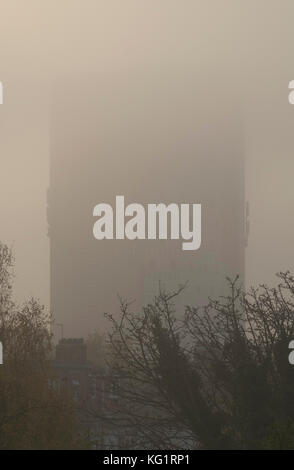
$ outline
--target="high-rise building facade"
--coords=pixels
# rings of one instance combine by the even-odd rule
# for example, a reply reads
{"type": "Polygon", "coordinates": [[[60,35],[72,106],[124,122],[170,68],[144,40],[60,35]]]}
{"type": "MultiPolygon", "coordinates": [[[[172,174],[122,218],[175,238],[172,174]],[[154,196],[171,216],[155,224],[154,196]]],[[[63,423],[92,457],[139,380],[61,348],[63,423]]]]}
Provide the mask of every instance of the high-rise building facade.
{"type": "Polygon", "coordinates": [[[244,223],[244,148],[238,99],[224,78],[212,79],[203,78],[194,71],[165,70],[117,71],[94,78],[77,78],[57,85],[52,102],[51,125],[50,189],[48,195],[48,218],[51,254],[51,307],[57,322],[64,324],[65,334],[83,336],[93,329],[105,328],[104,312],[117,312],[119,308],[118,295],[133,302],[132,308],[139,308],[157,293],[160,281],[168,290],[188,281],[177,307],[182,310],[185,304],[203,305],[209,297],[225,293],[226,276],[244,275],[245,228],[244,223]],[[115,195],[124,195],[126,203],[202,203],[202,244],[198,251],[182,251],[181,240],[96,240],[93,235],[93,210],[96,204],[104,202],[115,206],[115,195]]]}

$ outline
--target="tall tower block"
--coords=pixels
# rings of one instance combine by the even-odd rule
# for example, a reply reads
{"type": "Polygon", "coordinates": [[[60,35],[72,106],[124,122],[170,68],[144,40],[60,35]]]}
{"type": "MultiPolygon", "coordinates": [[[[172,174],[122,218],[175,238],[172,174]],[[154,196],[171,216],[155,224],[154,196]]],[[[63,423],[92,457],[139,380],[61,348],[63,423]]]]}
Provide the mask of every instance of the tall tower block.
{"type": "Polygon", "coordinates": [[[64,325],[66,336],[82,336],[94,329],[105,328],[104,311],[116,312],[118,308],[117,293],[125,299],[134,300],[133,308],[138,308],[150,300],[157,291],[160,280],[168,290],[188,280],[187,289],[179,300],[178,308],[182,309],[185,304],[199,305],[207,301],[208,296],[216,296],[225,292],[226,284],[225,277],[239,275],[244,278],[245,231],[244,226],[244,155],[241,123],[237,97],[225,78],[207,79],[194,71],[162,69],[105,73],[92,79],[80,77],[59,83],[55,90],[52,104],[51,127],[50,187],[48,197],[48,216],[51,251],[51,307],[57,322],[64,325]],[[106,202],[114,207],[116,195],[125,195],[125,203],[202,203],[202,246],[197,252],[182,251],[181,240],[109,240],[97,241],[93,236],[93,208],[97,203],[106,202]]]}

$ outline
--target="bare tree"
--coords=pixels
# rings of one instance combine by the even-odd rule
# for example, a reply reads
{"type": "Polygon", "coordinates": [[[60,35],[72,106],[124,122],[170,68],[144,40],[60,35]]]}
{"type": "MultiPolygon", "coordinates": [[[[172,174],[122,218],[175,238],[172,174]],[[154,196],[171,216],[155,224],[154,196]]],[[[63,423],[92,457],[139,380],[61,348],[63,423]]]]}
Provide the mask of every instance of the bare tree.
{"type": "Polygon", "coordinates": [[[52,340],[50,330],[51,316],[37,300],[31,299],[20,307],[12,300],[13,256],[8,247],[0,243],[0,339],[4,347],[4,364],[0,366],[0,449],[48,449],[79,448],[85,445],[79,434],[74,406],[70,398],[61,392],[56,391],[52,386],[53,372],[51,366],[52,340]]]}
{"type": "Polygon", "coordinates": [[[171,294],[161,290],[154,302],[135,314],[128,303],[122,301],[119,321],[109,314],[112,327],[109,339],[111,354],[111,367],[120,378],[119,407],[112,415],[113,423],[124,428],[130,437],[130,446],[161,449],[178,448],[237,449],[272,448],[294,448],[294,404],[292,397],[294,382],[294,369],[288,362],[289,341],[294,338],[294,278],[287,272],[278,274],[278,286],[271,288],[263,285],[244,292],[237,277],[234,281],[229,280],[229,295],[211,301],[204,307],[186,307],[183,315],[175,311],[174,304],[175,296],[182,294],[183,287],[171,294]]]}

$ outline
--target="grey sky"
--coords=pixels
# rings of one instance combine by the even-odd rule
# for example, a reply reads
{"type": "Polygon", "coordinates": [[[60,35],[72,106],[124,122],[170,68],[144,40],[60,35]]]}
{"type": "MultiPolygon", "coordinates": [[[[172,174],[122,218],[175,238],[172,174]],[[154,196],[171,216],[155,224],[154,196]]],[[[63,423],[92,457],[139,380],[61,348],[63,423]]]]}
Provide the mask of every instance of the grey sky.
{"type": "MultiPolygon", "coordinates": [[[[49,137],[49,95],[53,85],[62,77],[81,73],[90,76],[106,70],[133,69],[170,65],[183,69],[188,65],[203,70],[213,64],[213,70],[232,70],[244,92],[244,119],[246,134],[246,178],[247,198],[250,203],[251,232],[247,252],[247,282],[272,280],[272,274],[279,269],[293,268],[292,247],[294,235],[293,208],[294,196],[292,179],[294,167],[292,133],[294,122],[294,110],[287,103],[287,83],[294,78],[293,39],[294,32],[292,22],[294,6],[292,1],[216,1],[133,0],[120,1],[74,0],[29,1],[2,0],[0,24],[0,78],[4,84],[5,102],[0,111],[0,134],[1,176],[0,195],[1,239],[14,247],[16,258],[16,285],[18,299],[33,293],[49,304],[49,244],[47,236],[46,207],[46,194],[49,182],[48,170],[50,146],[49,137]]],[[[215,75],[215,92],[222,93],[215,75]]]]}

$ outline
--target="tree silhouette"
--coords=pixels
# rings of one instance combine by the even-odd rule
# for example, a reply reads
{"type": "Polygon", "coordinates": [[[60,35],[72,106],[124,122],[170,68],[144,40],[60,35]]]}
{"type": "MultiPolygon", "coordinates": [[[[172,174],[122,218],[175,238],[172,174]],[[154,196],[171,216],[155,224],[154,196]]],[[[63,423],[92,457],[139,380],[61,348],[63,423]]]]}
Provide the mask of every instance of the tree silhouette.
{"type": "Polygon", "coordinates": [[[294,368],[289,362],[289,343],[294,337],[294,279],[290,272],[278,273],[278,283],[276,287],[260,286],[244,292],[238,278],[232,281],[228,279],[229,295],[211,301],[205,307],[186,307],[183,316],[175,311],[174,302],[176,296],[182,294],[183,288],[171,293],[161,290],[153,302],[138,313],[132,312],[130,304],[121,301],[121,315],[118,321],[111,315],[107,315],[112,324],[109,340],[111,352],[111,365],[120,377],[120,391],[119,410],[111,416],[117,426],[124,426],[132,438],[132,446],[161,449],[176,448],[233,449],[294,448],[294,403],[292,397],[294,385],[294,368]]]}
{"type": "Polygon", "coordinates": [[[50,316],[37,300],[31,299],[22,306],[18,306],[12,299],[12,280],[13,256],[8,247],[0,243],[0,339],[3,344],[4,354],[4,362],[0,367],[0,449],[50,449],[79,448],[86,445],[79,433],[73,404],[70,398],[53,387],[53,372],[51,368],[52,339],[50,332],[50,316]]]}

